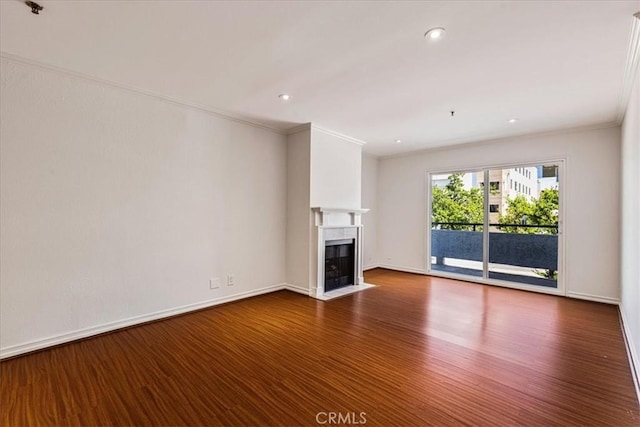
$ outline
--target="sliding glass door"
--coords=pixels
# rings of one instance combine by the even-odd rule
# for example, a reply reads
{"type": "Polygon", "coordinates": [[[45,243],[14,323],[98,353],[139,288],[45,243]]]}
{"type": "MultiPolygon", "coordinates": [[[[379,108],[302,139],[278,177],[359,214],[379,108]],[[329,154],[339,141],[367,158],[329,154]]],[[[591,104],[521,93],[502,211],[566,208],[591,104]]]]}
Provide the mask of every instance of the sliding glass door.
{"type": "Polygon", "coordinates": [[[478,171],[463,171],[448,174],[432,175],[431,180],[431,269],[437,271],[483,277],[483,253],[484,192],[478,181],[478,171]]]}
{"type": "Polygon", "coordinates": [[[471,279],[489,283],[505,284],[517,287],[558,289],[561,247],[560,179],[561,161],[542,164],[516,165],[507,167],[436,174],[429,175],[429,244],[428,271],[433,274],[471,279]]]}

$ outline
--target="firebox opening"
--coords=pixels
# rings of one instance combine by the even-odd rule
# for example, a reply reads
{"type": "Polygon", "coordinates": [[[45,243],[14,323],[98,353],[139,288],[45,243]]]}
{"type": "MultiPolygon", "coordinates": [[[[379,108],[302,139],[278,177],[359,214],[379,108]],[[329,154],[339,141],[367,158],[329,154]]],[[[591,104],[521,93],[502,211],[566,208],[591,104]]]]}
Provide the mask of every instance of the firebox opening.
{"type": "Polygon", "coordinates": [[[332,290],[355,284],[355,239],[345,239],[343,240],[333,240],[325,242],[325,276],[324,291],[328,292],[332,290]]]}

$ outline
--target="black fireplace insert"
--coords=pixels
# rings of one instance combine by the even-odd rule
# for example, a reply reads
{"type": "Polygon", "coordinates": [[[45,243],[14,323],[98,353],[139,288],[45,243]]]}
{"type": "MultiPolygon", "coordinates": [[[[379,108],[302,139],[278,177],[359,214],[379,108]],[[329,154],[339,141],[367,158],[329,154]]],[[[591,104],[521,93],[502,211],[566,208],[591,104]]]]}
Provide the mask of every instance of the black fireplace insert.
{"type": "Polygon", "coordinates": [[[333,240],[325,242],[325,276],[324,291],[328,292],[332,290],[355,284],[354,276],[355,268],[355,241],[352,239],[345,239],[343,240],[333,240]]]}

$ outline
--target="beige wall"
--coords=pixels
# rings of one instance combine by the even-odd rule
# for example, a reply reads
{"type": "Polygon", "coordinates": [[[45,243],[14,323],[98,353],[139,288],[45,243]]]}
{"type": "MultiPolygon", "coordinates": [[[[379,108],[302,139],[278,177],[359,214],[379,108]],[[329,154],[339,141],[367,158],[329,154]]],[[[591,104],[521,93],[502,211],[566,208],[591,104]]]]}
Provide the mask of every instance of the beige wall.
{"type": "Polygon", "coordinates": [[[622,152],[621,161],[622,209],[621,216],[622,220],[621,265],[622,300],[621,305],[627,335],[638,376],[640,376],[640,316],[640,73],[636,79],[622,128],[622,152]]]}
{"type": "Polygon", "coordinates": [[[311,148],[310,144],[311,130],[308,128],[287,137],[287,218],[286,275],[287,283],[299,289],[303,292],[308,292],[310,276],[311,226],[310,195],[310,180],[311,148]]]}
{"type": "Polygon", "coordinates": [[[566,169],[564,178],[566,261],[565,275],[568,295],[618,303],[620,296],[619,273],[620,239],[620,190],[619,185],[620,151],[620,130],[617,126],[603,129],[559,132],[554,134],[532,135],[478,143],[445,149],[417,152],[407,155],[380,159],[378,169],[378,258],[380,264],[407,271],[426,272],[426,176],[429,171],[464,170],[488,166],[566,159],[566,169]]]}
{"type": "Polygon", "coordinates": [[[362,158],[362,207],[371,210],[362,216],[363,232],[363,268],[375,267],[378,263],[377,252],[377,221],[378,207],[377,196],[378,188],[377,184],[378,174],[378,160],[375,156],[363,155],[362,158]]]}
{"type": "Polygon", "coordinates": [[[285,281],[286,141],[282,135],[154,98],[67,75],[1,59],[1,107],[0,294],[0,345],[3,356],[118,327],[207,305],[229,298],[267,291],[285,281]],[[209,278],[221,278],[219,289],[210,289],[209,278]],[[235,276],[235,286],[225,286],[227,273],[235,276]]]}

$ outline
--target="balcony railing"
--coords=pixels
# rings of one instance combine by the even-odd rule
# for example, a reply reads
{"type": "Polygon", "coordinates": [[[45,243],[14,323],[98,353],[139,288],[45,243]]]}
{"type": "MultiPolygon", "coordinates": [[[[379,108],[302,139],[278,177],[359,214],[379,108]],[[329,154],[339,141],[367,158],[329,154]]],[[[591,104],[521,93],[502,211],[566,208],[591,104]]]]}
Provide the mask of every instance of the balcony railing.
{"type": "MultiPolygon", "coordinates": [[[[460,230],[477,231],[477,227],[481,227],[485,224],[481,223],[448,222],[433,222],[432,227],[436,229],[449,230],[460,230]]],[[[558,225],[545,225],[523,224],[512,224],[490,223],[489,226],[501,230],[504,228],[508,229],[512,228],[533,229],[545,229],[553,232],[549,234],[557,234],[558,230],[558,225]]]]}
{"type": "MultiPolygon", "coordinates": [[[[532,269],[553,272],[558,270],[558,234],[535,234],[500,232],[489,231],[489,247],[488,262],[505,266],[524,267],[532,269]]],[[[437,225],[468,226],[469,230],[431,229],[431,256],[435,258],[435,263],[432,267],[436,270],[448,270],[466,273],[460,268],[449,268],[445,262],[446,258],[468,261],[483,262],[483,233],[479,231],[473,231],[473,227],[479,227],[483,224],[465,223],[441,223],[437,225]]],[[[539,277],[528,278],[518,277],[514,270],[514,274],[503,275],[505,280],[510,280],[546,286],[555,286],[555,280],[550,280],[539,277]]],[[[519,224],[488,224],[492,226],[513,227],[526,227],[519,224]]],[[[543,228],[553,228],[557,233],[557,226],[542,226],[537,225],[528,227],[543,228]]]]}

